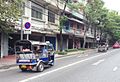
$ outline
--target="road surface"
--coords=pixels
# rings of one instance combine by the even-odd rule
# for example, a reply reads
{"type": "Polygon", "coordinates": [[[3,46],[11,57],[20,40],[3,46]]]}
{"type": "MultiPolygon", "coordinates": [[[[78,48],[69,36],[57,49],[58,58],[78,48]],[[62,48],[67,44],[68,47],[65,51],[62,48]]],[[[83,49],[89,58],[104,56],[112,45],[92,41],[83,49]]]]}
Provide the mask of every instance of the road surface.
{"type": "Polygon", "coordinates": [[[97,53],[97,52],[86,54],[78,54],[64,57],[60,58],[57,58],[55,61],[55,66],[54,66],[50,68],[47,68],[43,71],[45,72],[22,72],[17,68],[19,67],[15,67],[8,69],[0,70],[0,82],[120,82],[120,49],[112,49],[104,53],[97,53]]]}

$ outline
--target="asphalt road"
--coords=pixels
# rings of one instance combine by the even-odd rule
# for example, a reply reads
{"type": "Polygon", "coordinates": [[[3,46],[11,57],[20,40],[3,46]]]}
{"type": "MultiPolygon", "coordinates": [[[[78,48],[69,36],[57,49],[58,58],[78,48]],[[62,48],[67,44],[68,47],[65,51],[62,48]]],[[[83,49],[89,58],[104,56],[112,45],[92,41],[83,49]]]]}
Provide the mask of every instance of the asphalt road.
{"type": "Polygon", "coordinates": [[[45,69],[44,72],[22,72],[17,68],[19,67],[15,67],[5,70],[0,70],[0,82],[120,82],[120,49],[112,49],[104,53],[98,53],[96,52],[84,54],[78,54],[70,56],[63,57],[61,58],[57,58],[55,62],[56,62],[54,67],[49,68],[45,69]]]}

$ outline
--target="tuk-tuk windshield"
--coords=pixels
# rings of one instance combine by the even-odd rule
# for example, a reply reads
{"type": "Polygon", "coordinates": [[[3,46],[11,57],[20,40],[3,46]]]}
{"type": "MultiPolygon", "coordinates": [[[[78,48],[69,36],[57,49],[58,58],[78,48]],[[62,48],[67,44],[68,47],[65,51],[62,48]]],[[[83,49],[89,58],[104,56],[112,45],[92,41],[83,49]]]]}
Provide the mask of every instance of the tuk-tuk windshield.
{"type": "Polygon", "coordinates": [[[17,41],[15,44],[15,48],[17,52],[20,51],[20,52],[23,51],[31,51],[31,45],[32,45],[30,41],[26,40],[19,40],[21,41],[17,41]]]}
{"type": "Polygon", "coordinates": [[[99,45],[103,46],[104,45],[106,44],[104,43],[99,43],[99,45]]]}
{"type": "Polygon", "coordinates": [[[32,51],[28,51],[26,52],[17,52],[18,56],[20,54],[29,54],[34,53],[32,51]]]}

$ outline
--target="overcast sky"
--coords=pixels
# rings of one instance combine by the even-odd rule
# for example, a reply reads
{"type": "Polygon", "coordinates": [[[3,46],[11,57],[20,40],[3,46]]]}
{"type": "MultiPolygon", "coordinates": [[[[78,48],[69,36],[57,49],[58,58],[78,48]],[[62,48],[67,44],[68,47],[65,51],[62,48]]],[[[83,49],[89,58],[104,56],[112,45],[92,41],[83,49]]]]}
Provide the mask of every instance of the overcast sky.
{"type": "Polygon", "coordinates": [[[115,10],[119,12],[120,12],[120,0],[103,0],[105,3],[105,7],[109,8],[107,9],[115,10]]]}

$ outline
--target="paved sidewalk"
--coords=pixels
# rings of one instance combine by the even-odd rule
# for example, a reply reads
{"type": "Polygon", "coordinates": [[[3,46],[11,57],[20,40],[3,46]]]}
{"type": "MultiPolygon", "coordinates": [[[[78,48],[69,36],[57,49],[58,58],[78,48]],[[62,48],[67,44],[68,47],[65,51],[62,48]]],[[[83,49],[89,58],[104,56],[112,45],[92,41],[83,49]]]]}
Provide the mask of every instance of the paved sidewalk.
{"type": "Polygon", "coordinates": [[[0,69],[6,69],[10,67],[15,66],[15,64],[16,60],[14,59],[16,59],[14,55],[8,55],[10,56],[6,56],[5,58],[0,59],[0,69]]]}
{"type": "MultiPolygon", "coordinates": [[[[11,67],[16,66],[16,59],[14,55],[10,55],[4,58],[0,59],[0,69],[7,69],[11,67]]],[[[95,49],[88,49],[84,51],[80,51],[70,52],[64,55],[61,55],[55,54],[55,57],[58,58],[72,55],[82,54],[87,53],[91,53],[95,52],[95,49]]]]}

